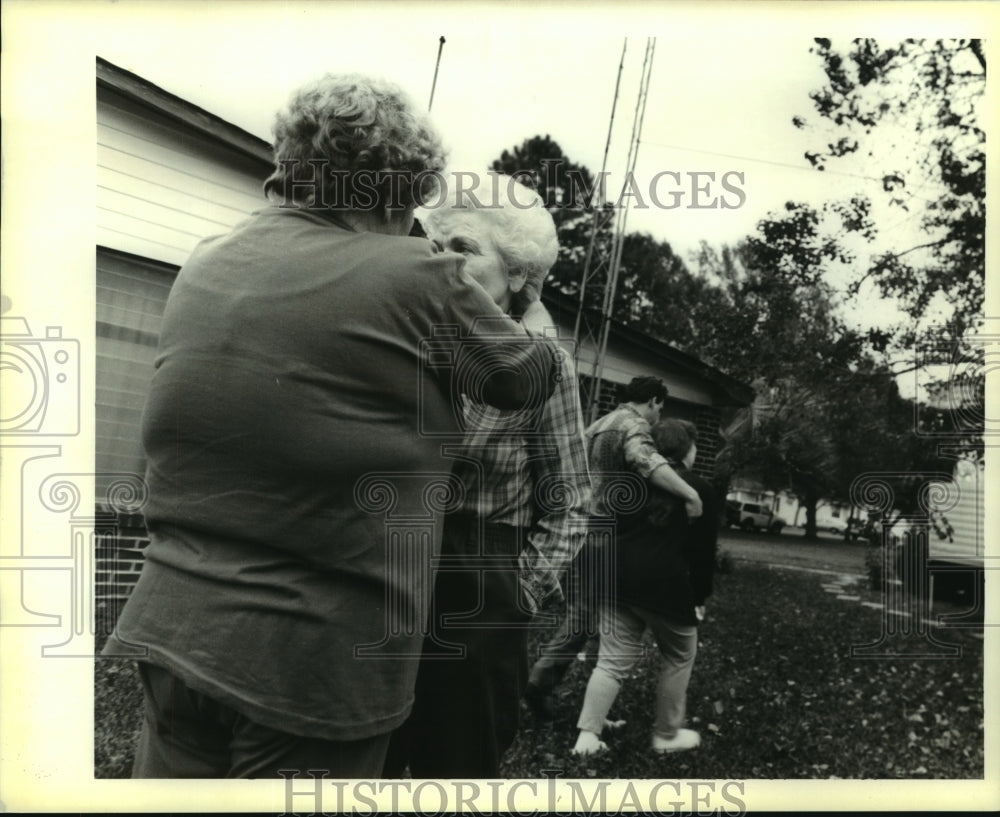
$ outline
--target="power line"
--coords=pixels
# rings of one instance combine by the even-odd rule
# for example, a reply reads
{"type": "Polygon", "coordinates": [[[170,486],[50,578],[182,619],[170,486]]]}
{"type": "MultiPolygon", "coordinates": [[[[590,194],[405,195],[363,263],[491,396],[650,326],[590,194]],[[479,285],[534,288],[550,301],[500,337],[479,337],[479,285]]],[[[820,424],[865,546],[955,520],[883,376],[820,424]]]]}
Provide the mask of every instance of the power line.
{"type": "MultiPolygon", "coordinates": [[[[852,173],[845,171],[823,170],[813,167],[799,165],[783,162],[701,149],[644,140],[644,144],[678,150],[722,157],[802,171],[847,177],[876,182],[883,185],[884,179],[863,174],[852,173]]],[[[909,193],[914,197],[929,202],[933,200],[909,193]]],[[[946,188],[938,187],[943,192],[948,192],[946,188]]],[[[930,182],[924,182],[921,187],[927,186],[930,182]]]]}

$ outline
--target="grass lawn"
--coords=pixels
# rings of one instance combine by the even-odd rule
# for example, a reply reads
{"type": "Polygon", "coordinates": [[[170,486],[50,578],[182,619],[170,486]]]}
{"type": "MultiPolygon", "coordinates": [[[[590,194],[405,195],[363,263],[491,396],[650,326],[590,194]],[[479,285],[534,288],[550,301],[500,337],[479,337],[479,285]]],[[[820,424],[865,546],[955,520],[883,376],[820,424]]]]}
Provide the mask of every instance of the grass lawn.
{"type": "MultiPolygon", "coordinates": [[[[590,665],[576,661],[558,692],[555,722],[538,725],[526,711],[521,731],[502,769],[509,778],[537,778],[560,771],[565,778],[777,779],[806,778],[981,779],[984,773],[983,670],[983,630],[934,627],[928,631],[939,641],[959,645],[961,654],[953,658],[852,658],[850,646],[877,643],[883,631],[883,614],[860,601],[879,601],[878,595],[858,584],[849,590],[861,600],[840,599],[823,589],[830,576],[739,563],[734,572],[717,577],[716,593],[709,601],[707,620],[700,629],[700,647],[688,696],[688,724],[703,734],[700,749],[659,757],[648,752],[658,658],[652,645],[619,695],[610,717],[627,720],[625,728],[606,737],[611,751],[586,759],[570,755],[590,665]]],[[[131,662],[103,659],[95,664],[95,777],[127,777],[141,713],[141,691],[131,662]]],[[[914,625],[900,627],[889,651],[904,652],[919,644],[914,625]]],[[[533,636],[532,647],[546,633],[533,636]]]]}

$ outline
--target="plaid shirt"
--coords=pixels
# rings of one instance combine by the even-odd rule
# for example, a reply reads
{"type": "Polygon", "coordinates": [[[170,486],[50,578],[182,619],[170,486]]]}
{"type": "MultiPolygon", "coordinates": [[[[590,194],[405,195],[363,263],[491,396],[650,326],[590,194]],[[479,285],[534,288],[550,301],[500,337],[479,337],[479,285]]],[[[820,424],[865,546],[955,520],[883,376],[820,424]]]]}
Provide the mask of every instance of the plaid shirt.
{"type": "Polygon", "coordinates": [[[646,480],[661,466],[669,463],[657,450],[651,435],[651,426],[629,403],[624,403],[589,426],[585,431],[593,482],[593,504],[591,511],[596,516],[608,516],[613,515],[605,500],[605,485],[619,473],[631,472],[646,480]]]}
{"type": "Polygon", "coordinates": [[[466,434],[461,446],[452,452],[456,457],[454,472],[462,480],[466,492],[462,512],[473,514],[491,524],[503,524],[528,530],[519,559],[520,583],[529,604],[535,610],[548,595],[559,592],[558,572],[566,568],[582,544],[586,532],[591,491],[583,434],[582,415],[574,367],[566,353],[559,349],[559,375],[552,394],[541,409],[534,413],[501,411],[481,404],[465,403],[466,434]]]}

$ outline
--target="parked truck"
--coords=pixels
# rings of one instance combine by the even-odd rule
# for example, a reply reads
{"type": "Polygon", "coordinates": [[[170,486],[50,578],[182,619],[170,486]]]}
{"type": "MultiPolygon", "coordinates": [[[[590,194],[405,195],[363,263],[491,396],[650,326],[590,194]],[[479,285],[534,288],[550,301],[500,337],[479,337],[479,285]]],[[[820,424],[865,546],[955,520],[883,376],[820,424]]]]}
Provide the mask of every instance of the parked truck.
{"type": "Polygon", "coordinates": [[[785,525],[784,520],[774,515],[773,511],[758,503],[744,502],[729,499],[726,503],[725,520],[728,526],[737,527],[747,531],[763,530],[773,533],[780,533],[785,525]]]}

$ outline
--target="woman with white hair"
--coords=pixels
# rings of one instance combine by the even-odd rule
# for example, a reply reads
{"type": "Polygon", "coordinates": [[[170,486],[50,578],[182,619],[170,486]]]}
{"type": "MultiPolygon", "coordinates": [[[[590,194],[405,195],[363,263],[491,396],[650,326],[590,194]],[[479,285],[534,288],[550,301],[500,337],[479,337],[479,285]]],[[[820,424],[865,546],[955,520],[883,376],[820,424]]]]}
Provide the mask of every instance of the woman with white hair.
{"type": "MultiPolygon", "coordinates": [[[[466,489],[460,509],[446,516],[442,558],[435,585],[430,631],[424,643],[413,712],[405,725],[394,735],[386,765],[386,776],[400,776],[408,762],[413,777],[498,778],[502,756],[515,737],[528,666],[526,637],[529,617],[549,594],[558,590],[558,572],[566,567],[582,543],[586,529],[590,492],[577,383],[570,358],[563,352],[556,387],[544,406],[533,412],[505,412],[468,400],[465,409],[466,432],[462,447],[453,449],[454,471],[466,489]]],[[[446,206],[435,207],[423,221],[428,235],[447,257],[457,253],[465,258],[465,269],[491,296],[498,306],[532,331],[545,334],[554,324],[539,300],[543,281],[559,250],[553,221],[537,194],[507,177],[492,175],[493,195],[453,193],[446,206]]]]}
{"type": "Polygon", "coordinates": [[[283,770],[323,769],[333,777],[378,777],[391,731],[408,716],[423,630],[390,619],[385,599],[393,597],[402,622],[426,620],[429,566],[440,546],[442,512],[425,506],[429,484],[449,472],[438,438],[420,433],[424,427],[457,431],[450,370],[422,369],[424,343],[441,324],[468,331],[481,316],[491,318],[492,341],[439,336],[437,346],[475,344],[495,376],[482,378],[482,400],[512,409],[538,393],[537,373],[551,367],[551,350],[529,343],[520,327],[501,312],[453,254],[436,254],[426,240],[407,237],[421,195],[432,192],[445,158],[438,136],[395,86],[362,76],[327,76],[297,92],[275,123],[275,169],[264,185],[271,202],[224,236],[203,240],[178,274],[168,299],[143,424],[149,494],[146,517],[151,539],[141,576],[126,605],[105,654],[145,654],[138,664],[145,692],[145,720],[132,775],[139,777],[278,777],[283,770]],[[399,515],[432,521],[427,552],[392,556],[385,509],[358,490],[373,475],[387,475],[379,485],[399,515]],[[371,660],[356,652],[367,644],[371,660]]]}
{"type": "Polygon", "coordinates": [[[487,177],[493,188],[485,204],[474,196],[475,190],[452,192],[447,204],[430,210],[424,221],[425,231],[437,248],[462,254],[466,260],[466,269],[504,311],[519,319],[529,313],[527,320],[540,330],[555,324],[539,300],[544,280],[558,256],[558,242],[554,223],[537,193],[510,176],[491,174],[487,177]]]}

